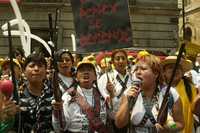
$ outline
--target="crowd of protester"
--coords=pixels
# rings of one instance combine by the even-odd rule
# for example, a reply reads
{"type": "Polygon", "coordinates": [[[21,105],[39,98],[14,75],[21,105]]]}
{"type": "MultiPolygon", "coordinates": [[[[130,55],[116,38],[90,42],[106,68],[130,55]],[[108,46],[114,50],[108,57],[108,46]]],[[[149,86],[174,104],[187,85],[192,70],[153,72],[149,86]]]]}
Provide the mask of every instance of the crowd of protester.
{"type": "Polygon", "coordinates": [[[163,59],[144,50],[138,52],[136,56],[130,55],[125,49],[116,49],[109,53],[101,53],[101,56],[94,54],[87,55],[73,54],[68,50],[64,49],[60,49],[54,53],[54,58],[46,57],[41,53],[35,52],[24,58],[23,52],[19,49],[15,51],[15,57],[12,62],[15,71],[11,71],[11,62],[9,58],[4,58],[0,59],[1,74],[0,87],[0,133],[95,133],[170,133],[174,132],[187,133],[199,133],[200,117],[200,54],[196,54],[196,60],[192,62],[184,54],[181,58],[170,86],[166,114],[166,122],[160,124],[157,119],[167,89],[177,60],[177,55],[170,55],[163,59]],[[15,78],[12,78],[12,73],[14,73],[15,78]]]}

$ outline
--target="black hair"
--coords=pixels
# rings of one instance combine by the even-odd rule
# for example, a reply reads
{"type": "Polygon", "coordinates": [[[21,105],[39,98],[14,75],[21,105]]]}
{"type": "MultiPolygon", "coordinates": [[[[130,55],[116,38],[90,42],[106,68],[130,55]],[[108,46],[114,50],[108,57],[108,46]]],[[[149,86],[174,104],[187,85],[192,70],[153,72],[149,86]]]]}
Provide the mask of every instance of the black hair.
{"type": "Polygon", "coordinates": [[[15,58],[17,57],[15,56],[22,55],[20,56],[24,57],[24,53],[23,49],[17,48],[13,51],[14,53],[15,58]]]}
{"type": "Polygon", "coordinates": [[[85,63],[87,64],[80,64],[77,69],[77,73],[78,71],[78,70],[85,66],[87,66],[87,68],[91,68],[95,73],[96,75],[96,70],[94,65],[90,63],[85,63]]]}
{"type": "Polygon", "coordinates": [[[184,82],[185,88],[186,93],[188,98],[191,103],[192,100],[192,90],[191,83],[188,79],[187,77],[183,76],[182,78],[184,82]]]}
{"type": "Polygon", "coordinates": [[[74,67],[71,68],[72,77],[76,77],[76,68],[74,67]]]}
{"type": "Polygon", "coordinates": [[[114,58],[116,54],[122,52],[125,56],[128,64],[128,60],[127,56],[128,58],[127,52],[123,49],[115,49],[114,51],[113,49],[111,56],[111,60],[114,61],[114,58]]]}
{"type": "Polygon", "coordinates": [[[63,54],[66,53],[69,55],[72,62],[73,64],[74,62],[74,57],[73,57],[71,52],[65,49],[61,49],[57,51],[54,56],[55,56],[55,58],[56,62],[60,61],[63,54]]]}
{"type": "Polygon", "coordinates": [[[83,55],[81,54],[76,54],[76,58],[80,60],[81,62],[83,58],[83,55]]]}
{"type": "Polygon", "coordinates": [[[44,64],[45,66],[46,67],[47,67],[47,63],[44,56],[42,54],[36,53],[32,53],[34,54],[30,54],[25,60],[23,68],[24,66],[24,70],[25,69],[27,65],[31,62],[34,62],[40,64],[44,64]]]}

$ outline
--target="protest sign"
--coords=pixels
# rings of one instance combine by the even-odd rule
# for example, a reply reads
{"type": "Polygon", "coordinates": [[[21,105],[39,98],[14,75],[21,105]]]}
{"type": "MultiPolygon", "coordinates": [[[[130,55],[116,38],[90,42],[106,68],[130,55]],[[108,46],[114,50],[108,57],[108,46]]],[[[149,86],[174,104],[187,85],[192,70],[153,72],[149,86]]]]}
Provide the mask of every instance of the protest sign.
{"type": "Polygon", "coordinates": [[[131,47],[132,45],[132,37],[131,30],[130,19],[128,11],[128,5],[126,0],[71,0],[72,9],[74,16],[75,29],[77,38],[77,52],[96,52],[104,50],[110,50],[118,48],[124,48],[131,47]]]}

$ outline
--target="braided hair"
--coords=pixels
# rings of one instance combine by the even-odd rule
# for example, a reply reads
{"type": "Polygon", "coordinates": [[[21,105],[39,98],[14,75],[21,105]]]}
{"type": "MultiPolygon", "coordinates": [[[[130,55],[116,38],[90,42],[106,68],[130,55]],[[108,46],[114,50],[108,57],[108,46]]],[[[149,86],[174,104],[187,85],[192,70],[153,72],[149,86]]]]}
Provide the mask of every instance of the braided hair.
{"type": "Polygon", "coordinates": [[[189,101],[191,102],[192,100],[192,88],[191,83],[189,79],[187,77],[183,76],[182,78],[184,82],[185,88],[186,93],[189,101]]]}

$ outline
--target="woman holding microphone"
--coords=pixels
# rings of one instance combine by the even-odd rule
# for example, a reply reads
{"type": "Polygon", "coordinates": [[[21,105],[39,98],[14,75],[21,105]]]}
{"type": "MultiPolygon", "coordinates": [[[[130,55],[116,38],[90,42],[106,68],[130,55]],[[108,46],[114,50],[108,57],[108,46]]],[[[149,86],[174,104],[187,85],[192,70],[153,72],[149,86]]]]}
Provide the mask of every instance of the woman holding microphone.
{"type": "Polygon", "coordinates": [[[159,59],[156,56],[148,54],[150,55],[145,55],[137,59],[136,67],[135,72],[136,77],[142,81],[140,87],[133,85],[132,87],[128,88],[127,93],[124,94],[121,100],[120,106],[118,111],[115,117],[115,123],[118,128],[125,127],[130,121],[129,132],[134,133],[140,133],[171,132],[176,132],[182,130],[184,126],[182,111],[182,104],[180,100],[179,96],[174,88],[170,89],[169,103],[168,106],[168,119],[171,118],[167,123],[162,126],[161,124],[157,123],[157,118],[160,107],[162,103],[165,92],[167,87],[162,84],[162,76],[161,67],[159,59]],[[132,107],[129,106],[132,104],[132,107]]]}

